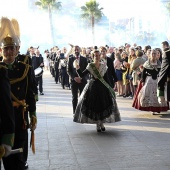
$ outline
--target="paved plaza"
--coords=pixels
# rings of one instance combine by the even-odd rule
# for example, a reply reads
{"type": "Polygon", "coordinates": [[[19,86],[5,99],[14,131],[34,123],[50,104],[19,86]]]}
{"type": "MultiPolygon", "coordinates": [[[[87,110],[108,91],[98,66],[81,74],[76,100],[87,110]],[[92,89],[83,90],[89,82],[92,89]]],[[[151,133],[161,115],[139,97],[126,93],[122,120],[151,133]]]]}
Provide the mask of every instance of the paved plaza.
{"type": "Polygon", "coordinates": [[[132,99],[117,98],[117,101],[121,115],[122,121],[114,124],[106,124],[106,132],[97,133],[95,125],[73,123],[73,119],[71,99],[71,91],[66,89],[63,90],[59,84],[55,84],[54,80],[48,71],[44,71],[44,96],[39,96],[39,100],[37,106],[38,125],[35,133],[36,137],[36,153],[34,156],[29,147],[29,157],[28,162],[29,166],[29,170],[170,170],[170,114],[158,115],[154,116],[150,113],[136,110],[131,107],[132,99]]]}

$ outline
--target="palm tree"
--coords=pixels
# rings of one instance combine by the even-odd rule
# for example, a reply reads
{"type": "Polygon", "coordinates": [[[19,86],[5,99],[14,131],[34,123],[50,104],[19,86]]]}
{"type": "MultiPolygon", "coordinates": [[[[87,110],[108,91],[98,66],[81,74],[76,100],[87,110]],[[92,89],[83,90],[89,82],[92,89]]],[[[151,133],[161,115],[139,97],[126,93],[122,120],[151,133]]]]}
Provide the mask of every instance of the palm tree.
{"type": "Polygon", "coordinates": [[[35,5],[39,7],[40,9],[48,11],[50,26],[51,33],[51,37],[53,45],[55,45],[54,34],[52,19],[52,11],[59,11],[61,8],[61,2],[59,2],[55,0],[40,0],[36,2],[35,1],[35,5]]]}
{"type": "MultiPolygon", "coordinates": [[[[170,34],[169,28],[170,26],[170,2],[164,1],[166,2],[162,1],[165,3],[164,5],[166,9],[167,15],[165,23],[165,27],[168,33],[169,34],[170,34]]],[[[168,34],[168,39],[170,39],[170,38],[168,34]]]]}
{"type": "Polygon", "coordinates": [[[86,20],[86,21],[91,23],[92,32],[93,44],[94,46],[95,42],[95,38],[94,29],[95,23],[99,22],[101,19],[103,15],[102,11],[103,9],[104,8],[99,8],[99,3],[96,2],[96,0],[90,0],[90,1],[85,3],[85,6],[81,6],[81,10],[82,12],[81,17],[86,20]]]}
{"type": "Polygon", "coordinates": [[[170,2],[167,2],[165,6],[167,10],[169,15],[170,15],[170,2]]]}

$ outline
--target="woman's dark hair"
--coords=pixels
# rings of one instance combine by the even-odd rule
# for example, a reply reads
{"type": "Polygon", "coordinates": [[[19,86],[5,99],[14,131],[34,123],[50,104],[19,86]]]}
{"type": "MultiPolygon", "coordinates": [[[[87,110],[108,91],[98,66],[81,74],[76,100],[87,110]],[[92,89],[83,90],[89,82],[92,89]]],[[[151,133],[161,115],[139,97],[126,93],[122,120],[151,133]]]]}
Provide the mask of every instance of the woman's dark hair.
{"type": "Polygon", "coordinates": [[[163,41],[162,44],[165,46],[169,47],[169,43],[167,41],[163,41]]]}
{"type": "Polygon", "coordinates": [[[148,49],[151,49],[151,47],[152,46],[148,45],[144,47],[144,51],[147,52],[148,49]]]}
{"type": "Polygon", "coordinates": [[[156,51],[159,51],[160,55],[159,61],[162,63],[162,50],[159,48],[155,48],[156,51]]]}

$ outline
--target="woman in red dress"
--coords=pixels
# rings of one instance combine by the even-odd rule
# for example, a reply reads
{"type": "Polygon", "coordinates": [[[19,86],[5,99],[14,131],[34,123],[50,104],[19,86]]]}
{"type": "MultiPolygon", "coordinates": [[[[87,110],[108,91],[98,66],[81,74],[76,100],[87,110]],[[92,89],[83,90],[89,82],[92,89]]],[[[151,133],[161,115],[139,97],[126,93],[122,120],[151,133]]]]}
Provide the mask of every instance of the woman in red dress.
{"type": "Polygon", "coordinates": [[[146,111],[152,111],[154,115],[155,114],[154,112],[160,113],[160,112],[169,110],[168,109],[168,104],[163,105],[162,106],[158,100],[157,93],[157,78],[161,67],[161,63],[160,62],[157,58],[156,54],[156,50],[153,50],[152,49],[150,58],[143,64],[143,68],[141,81],[136,92],[132,106],[133,107],[139,110],[146,111]]]}

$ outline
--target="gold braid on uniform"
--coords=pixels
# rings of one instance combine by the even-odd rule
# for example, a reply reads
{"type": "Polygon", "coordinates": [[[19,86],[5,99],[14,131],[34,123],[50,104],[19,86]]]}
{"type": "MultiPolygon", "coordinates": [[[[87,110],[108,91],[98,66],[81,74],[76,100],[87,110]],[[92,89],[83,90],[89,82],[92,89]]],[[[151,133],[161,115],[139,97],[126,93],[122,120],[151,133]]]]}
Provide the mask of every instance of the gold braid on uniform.
{"type": "MultiPolygon", "coordinates": [[[[26,109],[28,106],[25,101],[26,100],[18,100],[18,99],[11,91],[11,96],[14,101],[13,104],[14,108],[15,106],[17,107],[21,106],[23,107],[22,114],[24,123],[23,125],[23,129],[26,129],[27,123],[24,116],[24,111],[25,113],[26,109]]],[[[26,56],[23,63],[22,61],[21,63],[26,65],[26,67],[22,76],[22,77],[12,80],[10,80],[10,84],[14,84],[21,81],[27,76],[30,66],[31,65],[25,63],[28,62],[28,56],[26,56]]],[[[27,85],[28,87],[28,83],[27,81],[27,85]]]]}
{"type": "Polygon", "coordinates": [[[2,68],[7,69],[7,67],[2,65],[0,65],[0,70],[2,68]]]}
{"type": "Polygon", "coordinates": [[[17,107],[22,106],[22,111],[23,123],[24,121],[23,125],[23,129],[26,129],[27,123],[25,119],[25,118],[24,114],[28,106],[25,101],[26,100],[18,100],[16,96],[15,98],[15,96],[11,91],[11,96],[14,101],[13,102],[13,107],[17,107]]]}
{"type": "Polygon", "coordinates": [[[22,76],[22,77],[12,80],[10,80],[10,84],[14,84],[21,81],[27,76],[29,69],[30,65],[26,64],[27,60],[28,60],[28,56],[26,56],[24,60],[24,62],[20,62],[26,65],[26,67],[22,76]]]}
{"type": "Polygon", "coordinates": [[[11,91],[11,95],[12,99],[20,105],[24,107],[25,108],[29,106],[23,101],[18,100],[18,99],[11,91]]]}

